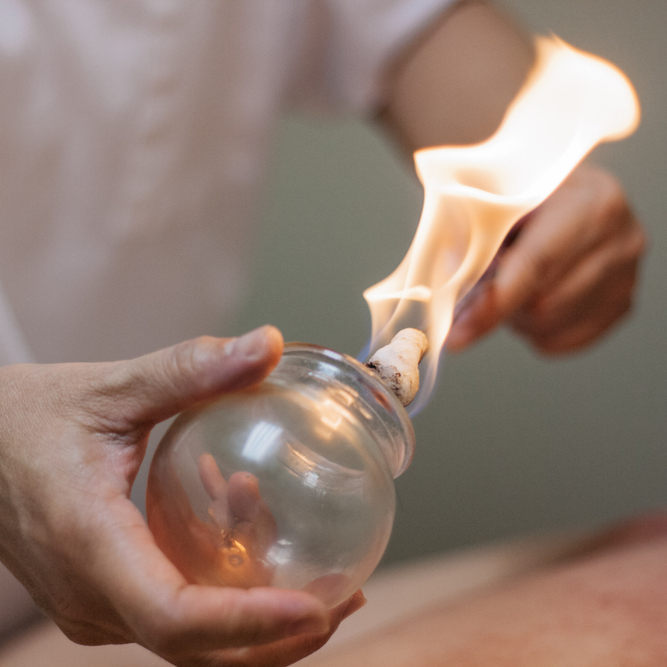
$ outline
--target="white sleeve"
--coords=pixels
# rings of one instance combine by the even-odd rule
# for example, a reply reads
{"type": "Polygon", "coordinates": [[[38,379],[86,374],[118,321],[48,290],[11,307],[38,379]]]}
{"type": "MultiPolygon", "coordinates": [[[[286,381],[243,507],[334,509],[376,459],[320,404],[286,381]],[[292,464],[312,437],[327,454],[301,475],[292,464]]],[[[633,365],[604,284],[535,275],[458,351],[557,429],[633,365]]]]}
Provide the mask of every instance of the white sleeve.
{"type": "Polygon", "coordinates": [[[384,76],[394,57],[457,0],[322,0],[306,4],[297,26],[298,34],[293,73],[290,99],[295,104],[339,111],[371,111],[381,103],[384,90],[384,76]]]}
{"type": "Polygon", "coordinates": [[[1,284],[0,286],[0,366],[16,363],[27,363],[33,361],[32,355],[26,342],[10,305],[3,292],[1,284]]]}

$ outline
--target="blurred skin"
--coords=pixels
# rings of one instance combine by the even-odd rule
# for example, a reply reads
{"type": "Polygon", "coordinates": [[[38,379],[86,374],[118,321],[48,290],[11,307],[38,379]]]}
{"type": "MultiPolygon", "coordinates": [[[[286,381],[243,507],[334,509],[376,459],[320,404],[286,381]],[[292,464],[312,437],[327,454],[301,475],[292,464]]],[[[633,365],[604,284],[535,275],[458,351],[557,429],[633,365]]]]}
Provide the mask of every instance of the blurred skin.
{"type": "MultiPolygon", "coordinates": [[[[621,186],[611,174],[586,162],[578,167],[555,193],[530,215],[514,243],[497,260],[494,274],[465,303],[446,342],[449,350],[461,350],[501,324],[509,325],[542,353],[553,355],[576,351],[601,337],[630,310],[640,260],[645,246],[644,232],[632,212],[621,186]]],[[[506,108],[520,88],[533,62],[532,43],[508,19],[485,2],[470,1],[459,4],[397,63],[390,82],[388,100],[380,118],[408,151],[434,145],[476,143],[489,137],[499,125],[506,108]]]]}
{"type": "Polygon", "coordinates": [[[257,477],[247,472],[235,472],[227,481],[222,475],[213,456],[207,452],[199,457],[198,468],[201,483],[210,500],[205,517],[199,517],[195,512],[177,472],[168,460],[158,458],[152,466],[146,501],[147,521],[158,546],[190,583],[231,586],[245,588],[271,585],[273,571],[265,561],[266,552],[275,541],[277,534],[275,520],[260,495],[257,477]],[[155,474],[160,478],[159,484],[152,479],[155,474]],[[182,539],[173,539],[176,534],[182,539]]]}
{"type": "Polygon", "coordinates": [[[573,352],[596,340],[630,311],[639,265],[645,243],[644,234],[628,205],[619,184],[607,172],[583,163],[543,205],[534,211],[514,242],[498,259],[495,273],[476,293],[457,320],[448,339],[448,349],[461,350],[500,324],[506,323],[542,353],[556,355],[573,352]]]}
{"type": "Polygon", "coordinates": [[[573,552],[547,567],[514,580],[502,582],[463,599],[451,599],[414,617],[359,640],[353,645],[309,661],[310,667],[333,667],[356,664],[372,667],[452,666],[466,667],[663,667],[667,662],[667,580],[665,574],[667,559],[667,514],[656,514],[640,520],[634,520],[584,542],[573,552]]]}
{"type": "MultiPolygon", "coordinates": [[[[0,556],[67,636],[82,644],[137,642],[177,665],[281,665],[293,662],[321,646],[342,619],[364,603],[360,593],[330,612],[309,593],[265,588],[243,589],[189,585],[156,545],[143,517],[129,499],[130,489],[142,459],[150,430],[157,422],[211,397],[258,383],[276,365],[283,347],[280,332],[267,326],[237,340],[201,338],[130,361],[93,364],[23,365],[0,367],[0,536],[0,556]]],[[[211,491],[218,493],[220,482],[207,471],[211,491]]],[[[248,496],[246,484],[241,484],[238,503],[248,496]]]]}
{"type": "Polygon", "coordinates": [[[228,583],[236,581],[235,585],[246,587],[270,584],[273,572],[264,560],[266,554],[275,541],[277,534],[276,522],[270,511],[260,496],[257,478],[248,472],[238,472],[231,475],[228,481],[224,479],[212,455],[205,454],[200,457],[199,464],[200,477],[205,488],[211,499],[209,515],[213,520],[218,533],[226,535],[226,540],[232,540],[231,544],[224,543],[220,550],[219,567],[228,583]],[[245,551],[242,559],[236,558],[235,549],[237,544],[245,551]]]}

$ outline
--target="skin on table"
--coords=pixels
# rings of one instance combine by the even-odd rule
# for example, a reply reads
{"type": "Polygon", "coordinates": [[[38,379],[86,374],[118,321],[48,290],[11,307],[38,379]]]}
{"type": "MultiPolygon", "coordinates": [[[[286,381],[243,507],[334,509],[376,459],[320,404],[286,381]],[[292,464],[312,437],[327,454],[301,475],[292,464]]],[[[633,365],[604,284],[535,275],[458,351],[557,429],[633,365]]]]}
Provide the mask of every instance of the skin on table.
{"type": "MultiPolygon", "coordinates": [[[[630,521],[600,535],[549,544],[540,555],[548,564],[524,575],[504,580],[500,577],[491,585],[460,596],[443,597],[418,613],[381,628],[346,645],[311,657],[303,664],[309,667],[331,667],[349,664],[362,664],[368,667],[399,667],[441,665],[505,667],[617,667],[623,666],[661,667],[667,663],[667,520],[664,513],[630,521]]],[[[509,555],[490,551],[484,564],[488,574],[509,555]]],[[[510,558],[520,562],[524,552],[535,545],[517,545],[510,558]]],[[[501,565],[496,574],[504,572],[501,565]]]]}

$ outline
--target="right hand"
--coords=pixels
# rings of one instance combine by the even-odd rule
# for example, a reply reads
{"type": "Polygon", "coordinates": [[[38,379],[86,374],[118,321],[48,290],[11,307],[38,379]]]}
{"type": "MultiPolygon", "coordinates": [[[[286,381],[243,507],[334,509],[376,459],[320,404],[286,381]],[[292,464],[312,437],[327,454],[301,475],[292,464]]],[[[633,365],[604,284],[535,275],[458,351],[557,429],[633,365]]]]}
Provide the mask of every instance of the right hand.
{"type": "Polygon", "coordinates": [[[512,244],[498,257],[494,275],[477,288],[453,326],[447,341],[449,350],[461,350],[502,323],[508,324],[544,355],[561,355],[579,351],[610,331],[630,310],[635,292],[639,269],[646,242],[642,227],[633,214],[622,188],[616,179],[604,170],[583,162],[543,204],[533,211],[512,244]]]}
{"type": "Polygon", "coordinates": [[[35,599],[71,640],[87,645],[136,642],[177,665],[287,665],[314,651],[325,642],[341,620],[364,604],[360,593],[330,612],[317,598],[305,592],[263,588],[241,589],[190,585],[156,545],[143,518],[128,496],[144,454],[148,435],[153,425],[199,402],[261,381],[277,363],[283,347],[280,332],[267,326],[238,339],[199,338],[133,360],[110,363],[6,366],[0,369],[0,558],[26,586],[35,599]]]}

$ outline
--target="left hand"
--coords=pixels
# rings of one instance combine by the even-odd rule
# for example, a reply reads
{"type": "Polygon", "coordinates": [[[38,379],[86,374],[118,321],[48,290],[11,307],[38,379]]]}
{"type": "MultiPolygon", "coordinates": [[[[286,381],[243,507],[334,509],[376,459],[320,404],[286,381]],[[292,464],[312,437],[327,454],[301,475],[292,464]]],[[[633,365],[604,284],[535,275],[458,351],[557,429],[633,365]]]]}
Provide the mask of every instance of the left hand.
{"type": "Polygon", "coordinates": [[[500,324],[508,323],[542,353],[554,355],[576,351],[597,339],[629,311],[637,278],[638,266],[646,244],[644,232],[630,209],[621,186],[608,172],[588,164],[581,164],[554,194],[533,212],[513,244],[499,257],[496,273],[478,288],[458,317],[447,340],[448,349],[461,350],[500,324]]]}
{"type": "MultiPolygon", "coordinates": [[[[0,368],[0,557],[71,640],[86,645],[136,642],[180,667],[236,665],[288,665],[311,653],[325,642],[341,620],[364,604],[360,592],[331,610],[310,592],[260,586],[249,589],[191,584],[158,547],[140,512],[129,499],[131,486],[144,455],[149,432],[158,421],[228,392],[243,390],[263,380],[280,360],[283,342],[279,331],[265,326],[238,339],[197,338],[132,360],[86,364],[14,365],[0,368]]],[[[234,528],[247,530],[242,519],[255,518],[256,533],[270,531],[268,518],[259,519],[261,505],[251,478],[222,481],[206,470],[209,495],[225,494],[239,520],[234,528]]]]}

